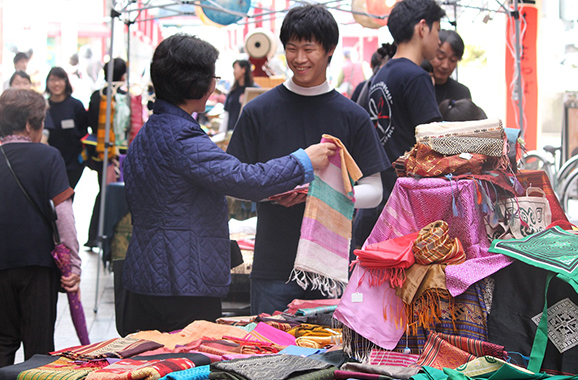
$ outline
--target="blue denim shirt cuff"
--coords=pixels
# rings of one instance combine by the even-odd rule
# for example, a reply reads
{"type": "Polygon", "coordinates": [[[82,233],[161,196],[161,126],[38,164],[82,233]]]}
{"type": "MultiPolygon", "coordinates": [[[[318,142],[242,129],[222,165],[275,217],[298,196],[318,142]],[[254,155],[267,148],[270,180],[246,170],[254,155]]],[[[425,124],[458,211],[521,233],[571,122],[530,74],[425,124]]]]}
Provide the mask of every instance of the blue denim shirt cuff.
{"type": "Polygon", "coordinates": [[[314,178],[314,174],[312,164],[310,158],[304,150],[300,148],[291,154],[298,160],[300,164],[304,171],[304,183],[308,183],[312,182],[314,178]]]}

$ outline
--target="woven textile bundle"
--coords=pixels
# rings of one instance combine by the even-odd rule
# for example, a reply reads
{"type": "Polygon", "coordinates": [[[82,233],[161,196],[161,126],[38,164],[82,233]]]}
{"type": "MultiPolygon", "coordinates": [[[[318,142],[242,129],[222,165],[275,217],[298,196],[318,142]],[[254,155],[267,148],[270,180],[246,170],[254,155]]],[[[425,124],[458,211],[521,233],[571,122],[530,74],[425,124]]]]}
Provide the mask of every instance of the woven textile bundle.
{"type": "Polygon", "coordinates": [[[439,220],[428,225],[421,230],[413,245],[413,250],[415,261],[419,264],[427,265],[436,263],[457,264],[463,263],[466,258],[462,245],[458,238],[451,239],[449,236],[449,228],[447,222],[439,220]]]}
{"type": "Polygon", "coordinates": [[[322,293],[336,298],[340,296],[348,281],[349,250],[351,239],[354,198],[353,183],[362,177],[362,173],[339,139],[329,135],[323,135],[321,142],[331,142],[338,146],[336,154],[329,159],[330,163],[324,170],[315,170],[315,180],[310,184],[306,204],[294,268],[289,279],[296,281],[302,288],[307,289],[310,284],[313,289],[319,289],[322,293]]]}

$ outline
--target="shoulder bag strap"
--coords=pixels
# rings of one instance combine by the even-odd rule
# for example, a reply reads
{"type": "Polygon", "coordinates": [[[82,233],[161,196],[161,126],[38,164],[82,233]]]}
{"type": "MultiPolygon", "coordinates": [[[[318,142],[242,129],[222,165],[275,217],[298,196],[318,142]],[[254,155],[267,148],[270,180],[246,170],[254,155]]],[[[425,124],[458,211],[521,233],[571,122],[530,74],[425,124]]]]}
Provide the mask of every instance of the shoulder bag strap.
{"type": "Polygon", "coordinates": [[[28,201],[31,203],[34,208],[49,225],[52,226],[55,241],[56,245],[60,243],[60,239],[58,230],[57,226],[55,222],[56,218],[56,215],[53,201],[49,200],[54,216],[51,220],[43,213],[30,197],[18,178],[12,167],[10,162],[3,148],[3,146],[0,142],[0,149],[6,161],[8,168],[12,174],[16,182],[28,201]]]}

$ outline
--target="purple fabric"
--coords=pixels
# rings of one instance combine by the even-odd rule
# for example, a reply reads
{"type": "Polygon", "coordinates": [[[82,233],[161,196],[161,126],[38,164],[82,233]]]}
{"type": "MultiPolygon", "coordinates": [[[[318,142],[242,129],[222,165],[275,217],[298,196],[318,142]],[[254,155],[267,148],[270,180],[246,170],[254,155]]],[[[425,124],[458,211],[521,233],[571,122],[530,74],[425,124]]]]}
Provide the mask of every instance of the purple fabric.
{"type": "Polygon", "coordinates": [[[467,260],[462,264],[446,266],[446,284],[450,294],[454,297],[464,292],[472,284],[494,273],[510,264],[513,260],[505,256],[488,252],[491,243],[487,237],[482,211],[476,202],[477,197],[476,182],[472,180],[448,180],[444,178],[422,178],[418,180],[408,177],[403,177],[398,179],[385,207],[365,245],[371,244],[416,232],[430,223],[441,219],[448,223],[450,236],[459,238],[466,253],[467,260]],[[455,216],[456,211],[459,215],[455,216]]]}
{"type": "MultiPolygon", "coordinates": [[[[86,345],[90,344],[83,307],[80,300],[78,291],[74,292],[67,292],[71,317],[81,344],[82,345],[86,345]]],[[[61,243],[56,245],[55,248],[51,253],[60,271],[63,276],[70,276],[71,272],[71,254],[70,249],[61,243]]]]}

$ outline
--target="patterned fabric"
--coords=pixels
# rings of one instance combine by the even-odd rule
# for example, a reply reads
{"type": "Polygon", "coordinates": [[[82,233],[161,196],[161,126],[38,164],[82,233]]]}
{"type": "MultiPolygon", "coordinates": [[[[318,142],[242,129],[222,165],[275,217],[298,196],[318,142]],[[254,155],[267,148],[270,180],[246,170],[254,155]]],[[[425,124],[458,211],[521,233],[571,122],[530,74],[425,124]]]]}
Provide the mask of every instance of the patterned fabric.
{"type": "Polygon", "coordinates": [[[377,374],[366,374],[368,373],[349,371],[338,370],[334,372],[334,379],[357,379],[364,380],[368,379],[369,380],[373,379],[380,380],[387,380],[391,377],[377,374]]]}
{"type": "Polygon", "coordinates": [[[295,315],[302,316],[306,316],[325,313],[333,312],[337,307],[337,305],[333,305],[329,306],[321,306],[313,308],[302,309],[298,309],[295,315]]]}
{"type": "Polygon", "coordinates": [[[474,284],[465,292],[454,298],[453,302],[446,299],[440,299],[439,306],[441,310],[441,314],[438,322],[431,328],[418,327],[417,332],[413,333],[408,330],[408,334],[401,337],[395,350],[401,352],[407,347],[410,348],[412,353],[422,353],[430,331],[448,334],[457,335],[482,341],[488,341],[487,316],[487,312],[484,300],[484,296],[487,280],[485,279],[474,284]]]}
{"type": "Polygon", "coordinates": [[[287,313],[291,314],[295,314],[299,309],[303,309],[314,308],[322,306],[338,306],[340,299],[328,299],[308,300],[294,299],[288,306],[287,313]]]}
{"type": "Polygon", "coordinates": [[[435,263],[458,264],[463,263],[466,259],[464,250],[458,238],[451,239],[449,236],[449,228],[447,222],[442,220],[438,220],[421,229],[413,245],[413,252],[415,259],[418,264],[426,265],[435,263]]]}
{"type": "Polygon", "coordinates": [[[443,220],[448,223],[450,236],[457,237],[462,244],[466,255],[466,261],[461,264],[453,265],[446,267],[446,286],[451,295],[455,297],[465,291],[468,287],[511,263],[512,259],[505,256],[488,252],[490,244],[485,230],[484,215],[481,209],[476,206],[477,192],[476,182],[472,180],[449,181],[445,179],[433,178],[423,178],[419,180],[405,177],[397,180],[391,195],[371,234],[365,244],[371,244],[418,231],[428,224],[437,220],[443,220]],[[452,204],[456,205],[455,212],[452,204]]]}
{"type": "Polygon", "coordinates": [[[562,208],[554,191],[551,186],[549,179],[545,172],[541,170],[520,170],[516,175],[516,177],[525,189],[531,186],[542,188],[550,204],[552,215],[552,221],[560,221],[558,220],[568,221],[567,217],[562,208]]]}
{"type": "Polygon", "coordinates": [[[204,380],[209,379],[210,369],[210,365],[206,365],[183,370],[184,371],[173,372],[161,378],[161,380],[204,380]]]}
{"type": "Polygon", "coordinates": [[[435,151],[444,155],[458,155],[463,152],[480,154],[493,157],[499,157],[503,155],[504,151],[504,140],[500,138],[461,137],[453,136],[447,136],[449,137],[432,138],[424,144],[428,145],[435,151]]]}
{"type": "MultiPolygon", "coordinates": [[[[483,356],[475,359],[454,369],[468,377],[487,377],[498,370],[505,365],[513,365],[508,363],[501,359],[491,356],[483,356]]],[[[515,366],[516,368],[522,372],[530,374],[532,373],[523,368],[515,366]]]]}
{"type": "Polygon", "coordinates": [[[368,364],[375,365],[386,365],[406,367],[416,363],[420,355],[414,354],[409,354],[401,353],[393,351],[373,348],[370,353],[368,364]]]}
{"type": "Polygon", "coordinates": [[[467,157],[460,154],[459,155],[445,156],[435,151],[428,145],[418,143],[410,152],[405,163],[405,169],[406,175],[419,178],[424,177],[438,177],[450,174],[455,175],[459,175],[467,173],[478,174],[482,173],[483,166],[486,161],[486,156],[480,154],[474,153],[467,157]]]}
{"type": "MultiPolygon", "coordinates": [[[[578,326],[578,306],[568,298],[564,299],[549,307],[547,313],[547,324],[548,338],[557,349],[561,353],[568,351],[578,345],[578,330],[574,327],[578,326]]],[[[538,327],[543,313],[539,313],[531,319],[538,327]]]]}
{"type": "Polygon", "coordinates": [[[440,301],[444,299],[449,301],[450,311],[450,316],[453,320],[454,316],[452,308],[453,306],[453,300],[450,296],[446,287],[445,264],[433,264],[425,266],[419,264],[415,264],[406,271],[407,278],[402,287],[396,289],[396,295],[405,303],[405,314],[411,333],[415,334],[419,326],[428,329],[433,327],[435,323],[439,322],[442,314],[442,310],[440,306],[440,301]]]}
{"type": "Polygon", "coordinates": [[[416,367],[412,368],[395,366],[383,365],[372,365],[352,362],[348,362],[341,366],[342,370],[356,371],[368,373],[377,374],[388,376],[391,378],[400,379],[408,379],[419,372],[419,368],[416,367]]]}
{"type": "Polygon", "coordinates": [[[157,380],[169,373],[188,369],[194,367],[194,363],[186,358],[169,358],[164,360],[142,360],[124,359],[110,365],[102,369],[89,373],[86,379],[89,380],[134,380],[138,379],[149,380],[157,380]]]}
{"type": "Polygon", "coordinates": [[[300,347],[321,348],[340,343],[342,339],[340,329],[327,328],[322,326],[310,324],[302,324],[287,332],[296,337],[296,345],[300,347]]]}
{"type": "Polygon", "coordinates": [[[103,366],[99,363],[80,364],[70,359],[61,357],[51,363],[32,369],[23,371],[18,374],[17,380],[69,380],[84,379],[89,373],[102,367],[103,366]]]}
{"type": "Polygon", "coordinates": [[[248,341],[267,342],[274,343],[281,346],[287,346],[295,344],[295,340],[293,335],[277,329],[263,322],[259,322],[255,328],[243,338],[248,341]]]}
{"type": "MultiPolygon", "coordinates": [[[[99,111],[98,123],[97,132],[97,141],[96,148],[97,158],[100,162],[104,159],[105,142],[106,130],[106,122],[107,96],[102,94],[100,98],[99,111]]],[[[111,124],[109,131],[109,141],[113,146],[115,143],[115,135],[114,130],[111,124]]],[[[109,148],[108,153],[109,159],[114,158],[115,154],[115,149],[109,148]]],[[[115,104],[114,99],[111,103],[111,115],[114,115],[115,108],[115,104]]]]}
{"type": "Polygon", "coordinates": [[[412,249],[415,240],[418,236],[418,232],[367,245],[361,249],[353,250],[358,259],[353,263],[358,263],[366,269],[369,275],[369,286],[380,286],[384,281],[388,281],[392,287],[397,287],[402,286],[405,280],[405,270],[413,265],[415,261],[412,249]]]}
{"type": "Polygon", "coordinates": [[[578,236],[571,232],[565,231],[559,227],[553,227],[521,239],[499,240],[494,240],[489,250],[490,252],[503,254],[522,261],[526,263],[558,274],[558,277],[567,282],[578,292],[578,236]]]}
{"type": "Polygon", "coordinates": [[[349,250],[351,239],[354,196],[353,191],[353,183],[363,176],[355,162],[339,139],[328,135],[323,135],[322,142],[332,142],[338,146],[337,153],[329,159],[330,163],[328,167],[322,170],[316,171],[315,179],[311,184],[309,188],[294,268],[291,275],[291,280],[295,280],[304,290],[311,284],[313,289],[318,289],[325,295],[331,295],[333,299],[341,295],[348,279],[349,250]]]}
{"type": "Polygon", "coordinates": [[[423,350],[417,362],[421,366],[429,366],[440,369],[445,368],[450,368],[454,369],[478,357],[488,355],[497,357],[502,359],[506,359],[508,355],[504,350],[504,347],[483,341],[459,336],[433,332],[432,330],[429,335],[423,350]]]}
{"type": "Polygon", "coordinates": [[[77,346],[49,353],[55,356],[62,356],[76,360],[92,360],[106,358],[125,358],[162,347],[163,345],[152,341],[130,337],[123,338],[115,338],[101,342],[83,346],[77,346]]]}
{"type": "Polygon", "coordinates": [[[282,380],[287,379],[296,374],[310,372],[330,367],[330,363],[325,363],[317,360],[291,355],[267,355],[243,359],[238,359],[225,362],[219,362],[211,364],[211,379],[232,378],[234,377],[225,377],[224,374],[219,374],[219,372],[230,373],[240,379],[256,380],[271,379],[282,380]]]}
{"type": "Polygon", "coordinates": [[[493,118],[495,119],[489,119],[460,122],[435,122],[416,126],[416,142],[425,142],[435,138],[450,137],[473,137],[488,138],[505,139],[505,134],[501,119],[493,118]]]}

